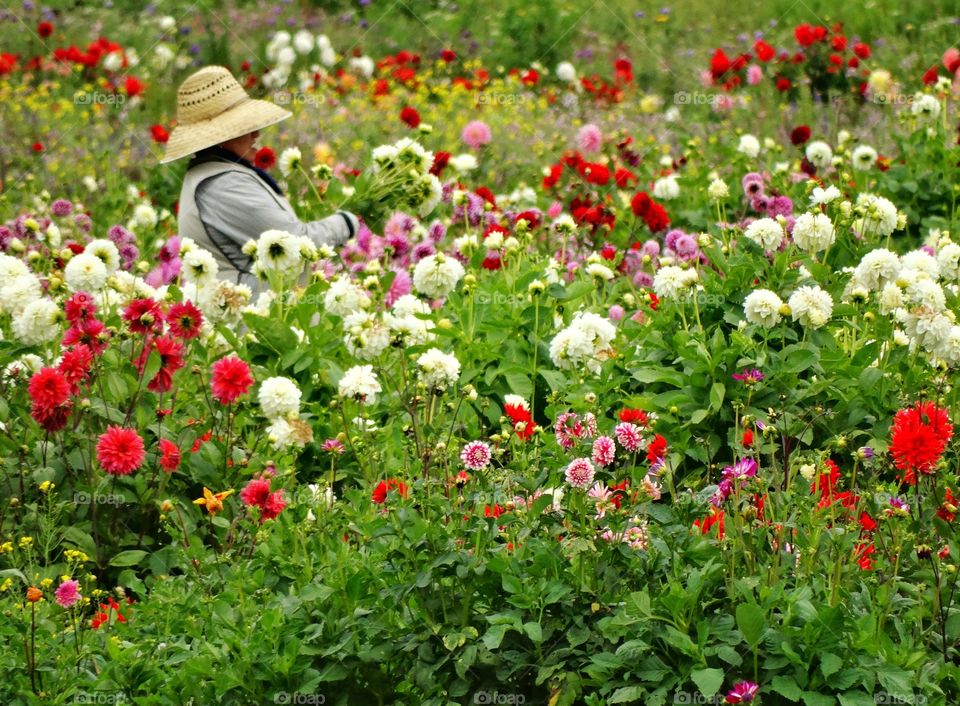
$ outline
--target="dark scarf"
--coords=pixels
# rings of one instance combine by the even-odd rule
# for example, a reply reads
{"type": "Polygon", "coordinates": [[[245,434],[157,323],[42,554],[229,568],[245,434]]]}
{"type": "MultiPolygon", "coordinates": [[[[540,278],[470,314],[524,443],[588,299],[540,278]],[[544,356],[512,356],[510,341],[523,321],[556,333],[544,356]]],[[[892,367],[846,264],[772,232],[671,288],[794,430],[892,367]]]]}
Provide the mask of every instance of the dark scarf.
{"type": "Polygon", "coordinates": [[[196,165],[212,161],[223,160],[229,161],[246,167],[252,170],[279,195],[283,195],[278,183],[265,171],[257,167],[245,159],[219,146],[214,146],[202,150],[194,155],[188,166],[189,169],[196,165]]]}

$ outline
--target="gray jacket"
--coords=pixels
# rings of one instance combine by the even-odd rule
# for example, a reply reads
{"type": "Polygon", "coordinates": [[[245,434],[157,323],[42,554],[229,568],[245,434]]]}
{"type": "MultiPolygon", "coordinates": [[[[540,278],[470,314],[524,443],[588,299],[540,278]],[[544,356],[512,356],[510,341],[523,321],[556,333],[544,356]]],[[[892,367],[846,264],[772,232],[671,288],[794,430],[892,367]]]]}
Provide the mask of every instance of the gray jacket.
{"type": "Polygon", "coordinates": [[[356,217],[343,211],[318,221],[306,222],[300,221],[286,198],[278,194],[252,170],[240,164],[220,160],[201,163],[190,168],[185,175],[180,195],[178,217],[179,236],[191,238],[214,255],[219,267],[219,278],[245,284],[257,292],[260,284],[251,272],[252,260],[240,251],[247,241],[258,238],[265,231],[275,229],[309,237],[317,245],[339,246],[355,235],[358,225],[356,217]]]}

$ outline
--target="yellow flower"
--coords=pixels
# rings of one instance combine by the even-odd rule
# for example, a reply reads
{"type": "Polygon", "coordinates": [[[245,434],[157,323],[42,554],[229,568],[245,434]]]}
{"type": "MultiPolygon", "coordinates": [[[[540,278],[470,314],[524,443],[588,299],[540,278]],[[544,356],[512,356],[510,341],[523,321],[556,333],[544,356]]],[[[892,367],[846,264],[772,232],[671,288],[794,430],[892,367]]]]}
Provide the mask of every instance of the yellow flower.
{"type": "Polygon", "coordinates": [[[33,538],[29,536],[25,536],[20,538],[19,543],[19,547],[22,549],[26,549],[30,547],[33,542],[33,538]]]}
{"type": "Polygon", "coordinates": [[[13,550],[13,544],[10,540],[1,544],[0,545],[0,554],[12,552],[13,550]]]}
{"type": "Polygon", "coordinates": [[[208,488],[204,487],[203,489],[204,497],[192,501],[196,504],[205,506],[208,512],[211,517],[215,515],[223,509],[223,505],[222,501],[233,493],[233,489],[214,494],[208,488]]]}
{"type": "Polygon", "coordinates": [[[39,484],[38,488],[40,492],[45,494],[51,490],[55,488],[55,484],[48,480],[46,480],[39,484]]]}
{"type": "Polygon", "coordinates": [[[40,583],[41,587],[45,589],[50,587],[53,583],[53,580],[49,578],[44,578],[40,583]]]}

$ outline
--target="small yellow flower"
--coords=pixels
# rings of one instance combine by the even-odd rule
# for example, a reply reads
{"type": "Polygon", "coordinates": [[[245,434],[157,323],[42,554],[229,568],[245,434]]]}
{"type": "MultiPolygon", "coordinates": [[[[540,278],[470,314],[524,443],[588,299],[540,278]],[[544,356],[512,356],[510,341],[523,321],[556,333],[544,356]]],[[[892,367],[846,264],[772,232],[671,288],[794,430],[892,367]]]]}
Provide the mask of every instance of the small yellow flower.
{"type": "Polygon", "coordinates": [[[20,538],[19,543],[19,547],[24,550],[32,546],[33,542],[33,538],[29,536],[25,536],[20,538]]]}
{"type": "Polygon", "coordinates": [[[40,483],[38,488],[41,493],[45,494],[52,490],[56,487],[55,484],[48,480],[46,480],[40,483]]]}
{"type": "Polygon", "coordinates": [[[208,488],[204,487],[203,489],[204,497],[192,501],[196,504],[205,506],[210,516],[214,516],[223,509],[223,505],[222,501],[233,493],[233,489],[213,494],[208,488]]]}
{"type": "Polygon", "coordinates": [[[13,551],[13,544],[10,540],[1,544],[0,545],[0,554],[8,553],[13,551]]]}
{"type": "Polygon", "coordinates": [[[50,587],[53,583],[53,580],[49,578],[44,578],[40,583],[41,588],[45,589],[50,587]]]}

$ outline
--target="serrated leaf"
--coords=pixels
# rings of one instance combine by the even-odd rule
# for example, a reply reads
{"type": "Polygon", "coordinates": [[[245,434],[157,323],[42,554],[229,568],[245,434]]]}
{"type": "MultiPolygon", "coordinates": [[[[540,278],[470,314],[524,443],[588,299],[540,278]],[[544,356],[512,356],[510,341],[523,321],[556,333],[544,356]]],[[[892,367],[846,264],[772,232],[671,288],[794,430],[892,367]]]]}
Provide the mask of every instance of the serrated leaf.
{"type": "Polygon", "coordinates": [[[771,683],[771,689],[777,693],[792,701],[796,701],[800,699],[802,691],[793,677],[779,675],[774,677],[771,683]]]}
{"type": "Polygon", "coordinates": [[[766,618],[765,613],[758,605],[751,603],[746,603],[738,606],[736,610],[736,619],[737,625],[751,649],[756,649],[761,640],[766,628],[766,618]]]}
{"type": "Polygon", "coordinates": [[[825,677],[829,677],[839,671],[843,664],[843,660],[839,657],[831,653],[824,653],[821,657],[821,663],[820,667],[821,671],[825,677]]]}
{"type": "Polygon", "coordinates": [[[644,697],[646,691],[643,687],[635,686],[623,687],[616,690],[608,700],[607,703],[614,704],[625,703],[637,701],[644,697]]]}

